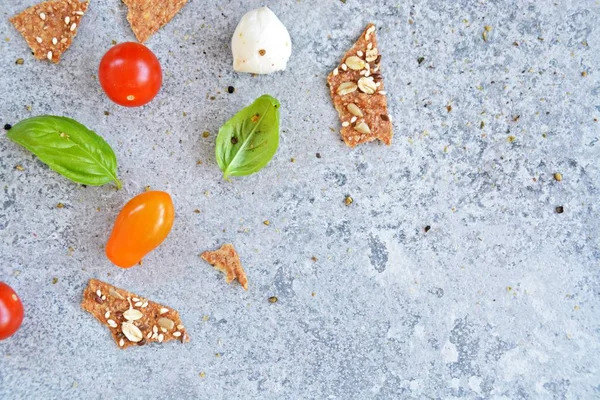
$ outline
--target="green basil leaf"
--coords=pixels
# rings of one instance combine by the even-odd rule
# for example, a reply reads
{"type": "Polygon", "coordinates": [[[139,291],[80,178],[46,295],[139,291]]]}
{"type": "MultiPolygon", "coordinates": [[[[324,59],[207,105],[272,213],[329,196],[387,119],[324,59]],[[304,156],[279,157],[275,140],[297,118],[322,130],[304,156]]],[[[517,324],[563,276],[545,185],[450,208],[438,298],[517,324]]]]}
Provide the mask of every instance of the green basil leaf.
{"type": "Polygon", "coordinates": [[[52,169],[73,181],[84,185],[99,186],[114,181],[118,188],[122,187],[121,183],[117,178],[117,162],[116,157],[112,149],[103,138],[71,118],[47,115],[28,118],[14,125],[7,133],[8,138],[29,150],[52,169]]]}
{"type": "Polygon", "coordinates": [[[279,122],[280,118],[279,111],[280,104],[278,100],[268,95],[264,95],[256,99],[254,103],[240,111],[220,128],[216,143],[216,156],[217,162],[226,180],[230,176],[245,176],[257,172],[267,165],[276,152],[279,144],[279,122]]]}

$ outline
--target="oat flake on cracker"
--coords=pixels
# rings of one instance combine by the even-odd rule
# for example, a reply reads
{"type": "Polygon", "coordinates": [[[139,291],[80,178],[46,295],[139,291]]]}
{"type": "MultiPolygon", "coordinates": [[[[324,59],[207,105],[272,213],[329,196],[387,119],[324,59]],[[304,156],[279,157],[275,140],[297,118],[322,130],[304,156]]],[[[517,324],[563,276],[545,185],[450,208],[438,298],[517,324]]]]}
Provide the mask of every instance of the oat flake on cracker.
{"type": "Polygon", "coordinates": [[[46,59],[55,63],[59,62],[62,55],[70,46],[77,33],[81,20],[87,9],[89,3],[76,0],[60,0],[44,2],[30,7],[9,20],[25,39],[37,59],[46,59]]]}

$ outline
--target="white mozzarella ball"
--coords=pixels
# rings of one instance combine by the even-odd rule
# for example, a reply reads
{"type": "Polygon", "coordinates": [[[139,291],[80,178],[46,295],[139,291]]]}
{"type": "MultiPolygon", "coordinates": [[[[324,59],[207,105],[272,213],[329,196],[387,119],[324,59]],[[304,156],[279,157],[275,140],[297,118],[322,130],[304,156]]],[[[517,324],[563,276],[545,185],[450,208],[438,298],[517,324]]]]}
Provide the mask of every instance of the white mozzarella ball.
{"type": "Polygon", "coordinates": [[[278,71],[285,70],[287,62],[291,54],[292,48],[291,38],[286,28],[274,13],[267,6],[247,12],[242,18],[237,26],[232,39],[233,67],[234,71],[259,74],[267,74],[278,71]]]}

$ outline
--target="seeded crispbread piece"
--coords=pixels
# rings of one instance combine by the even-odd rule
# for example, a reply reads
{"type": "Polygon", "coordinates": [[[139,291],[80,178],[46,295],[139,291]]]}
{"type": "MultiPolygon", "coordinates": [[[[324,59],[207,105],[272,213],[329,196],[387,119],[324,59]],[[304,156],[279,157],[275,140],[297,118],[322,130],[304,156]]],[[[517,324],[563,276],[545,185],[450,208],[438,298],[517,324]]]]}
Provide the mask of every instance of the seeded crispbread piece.
{"type": "Polygon", "coordinates": [[[380,69],[381,56],[378,51],[375,24],[369,24],[359,39],[345,55],[342,63],[329,74],[328,81],[333,102],[342,123],[341,135],[345,143],[351,147],[378,139],[390,146],[393,134],[391,118],[388,112],[386,95],[380,69]]]}
{"type": "Polygon", "coordinates": [[[128,6],[128,13],[127,18],[135,35],[139,42],[144,43],[151,36],[171,20],[187,2],[187,0],[122,0],[128,6]]]}
{"type": "Polygon", "coordinates": [[[81,305],[83,309],[89,312],[104,325],[108,326],[117,345],[122,349],[137,345],[141,346],[151,342],[164,342],[178,339],[181,343],[189,342],[189,337],[182,323],[178,312],[169,308],[103,282],[91,278],[84,292],[81,305]]]}
{"type": "Polygon", "coordinates": [[[49,1],[32,6],[10,19],[10,21],[25,39],[37,59],[47,59],[55,63],[59,62],[61,56],[70,46],[79,26],[80,21],[87,9],[89,3],[76,0],[59,0],[57,1],[49,1]]]}
{"type": "Polygon", "coordinates": [[[201,254],[201,258],[203,259],[216,268],[226,274],[226,282],[230,283],[235,279],[237,279],[244,289],[248,290],[248,281],[244,270],[243,270],[239,256],[234,248],[232,244],[224,244],[219,250],[212,252],[206,251],[201,254]]]}

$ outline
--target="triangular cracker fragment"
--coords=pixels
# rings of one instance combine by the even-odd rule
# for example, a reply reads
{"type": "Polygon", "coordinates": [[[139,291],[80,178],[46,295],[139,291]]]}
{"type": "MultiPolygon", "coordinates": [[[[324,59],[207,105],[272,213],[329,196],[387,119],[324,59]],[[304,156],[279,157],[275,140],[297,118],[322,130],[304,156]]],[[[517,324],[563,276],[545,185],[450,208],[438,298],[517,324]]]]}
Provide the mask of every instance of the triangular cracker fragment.
{"type": "Polygon", "coordinates": [[[226,282],[230,283],[235,279],[237,279],[244,289],[248,290],[248,281],[244,270],[243,270],[239,256],[231,244],[225,244],[219,250],[212,252],[208,251],[201,253],[201,258],[203,259],[216,268],[226,274],[226,282]]]}
{"type": "Polygon", "coordinates": [[[187,2],[187,0],[122,0],[128,6],[128,13],[127,18],[135,35],[139,42],[143,43],[151,36],[170,21],[187,2]]]}
{"type": "Polygon", "coordinates": [[[76,0],[60,0],[56,1],[49,1],[32,6],[10,19],[12,23],[25,39],[37,59],[47,59],[55,63],[59,62],[61,56],[70,46],[89,3],[76,0]]]}
{"type": "Polygon", "coordinates": [[[345,143],[351,147],[378,139],[388,145],[392,143],[392,124],[387,107],[387,99],[380,68],[381,56],[378,49],[375,24],[369,24],[359,39],[350,50],[346,53],[342,62],[328,77],[328,81],[334,106],[338,112],[342,125],[341,134],[345,143]]]}
{"type": "Polygon", "coordinates": [[[83,309],[89,312],[103,324],[109,328],[116,343],[122,350],[131,346],[141,346],[151,342],[164,342],[178,339],[182,343],[189,341],[189,337],[182,323],[178,312],[168,307],[148,300],[142,297],[92,278],[84,291],[81,305],[83,309]]]}

